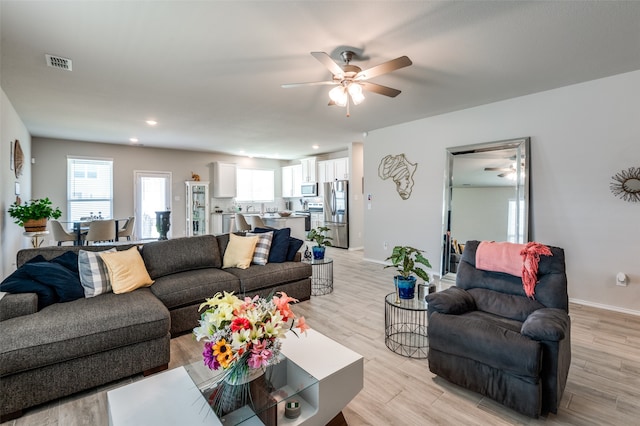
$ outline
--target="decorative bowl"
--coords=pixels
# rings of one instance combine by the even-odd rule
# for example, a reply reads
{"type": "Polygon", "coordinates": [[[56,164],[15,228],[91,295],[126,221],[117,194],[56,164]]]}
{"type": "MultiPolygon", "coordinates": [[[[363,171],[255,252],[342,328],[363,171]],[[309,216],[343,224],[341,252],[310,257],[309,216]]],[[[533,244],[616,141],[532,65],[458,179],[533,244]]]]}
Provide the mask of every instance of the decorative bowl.
{"type": "Polygon", "coordinates": [[[288,217],[292,214],[291,213],[290,211],[280,211],[282,212],[278,212],[279,216],[284,217],[288,217]]]}

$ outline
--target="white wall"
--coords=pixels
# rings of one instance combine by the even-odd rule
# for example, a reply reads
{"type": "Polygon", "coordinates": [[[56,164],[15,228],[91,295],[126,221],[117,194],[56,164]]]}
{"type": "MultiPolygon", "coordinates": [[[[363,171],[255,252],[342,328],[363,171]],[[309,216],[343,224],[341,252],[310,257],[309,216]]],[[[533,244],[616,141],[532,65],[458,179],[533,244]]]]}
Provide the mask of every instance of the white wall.
{"type": "Polygon", "coordinates": [[[420,120],[371,132],[365,142],[365,195],[372,194],[371,209],[365,208],[365,258],[381,262],[395,244],[409,244],[425,250],[434,267],[440,263],[440,243],[442,239],[442,218],[445,148],[462,145],[531,136],[531,204],[532,240],[565,248],[570,298],[601,306],[640,313],[640,203],[623,202],[609,191],[610,177],[621,170],[640,166],[640,70],[615,76],[420,120]],[[390,180],[383,181],[377,175],[378,164],[385,155],[404,153],[409,160],[418,163],[412,196],[406,201],[401,200],[390,180]],[[615,286],[616,272],[626,272],[630,280],[628,288],[615,286]],[[383,242],[388,242],[388,250],[383,249],[383,242]]]}
{"type": "Polygon", "coordinates": [[[2,89],[0,105],[1,122],[0,127],[1,140],[0,147],[0,174],[1,178],[0,189],[0,231],[0,245],[1,249],[0,264],[0,271],[4,277],[15,271],[16,254],[19,249],[29,247],[29,240],[22,235],[23,228],[13,223],[13,219],[9,216],[7,209],[16,200],[15,189],[15,182],[19,182],[20,186],[21,200],[28,201],[31,197],[31,164],[29,160],[31,155],[31,138],[26,128],[6,95],[2,89]],[[19,141],[24,154],[25,161],[22,175],[17,179],[13,170],[10,170],[10,144],[17,139],[19,141]]]}

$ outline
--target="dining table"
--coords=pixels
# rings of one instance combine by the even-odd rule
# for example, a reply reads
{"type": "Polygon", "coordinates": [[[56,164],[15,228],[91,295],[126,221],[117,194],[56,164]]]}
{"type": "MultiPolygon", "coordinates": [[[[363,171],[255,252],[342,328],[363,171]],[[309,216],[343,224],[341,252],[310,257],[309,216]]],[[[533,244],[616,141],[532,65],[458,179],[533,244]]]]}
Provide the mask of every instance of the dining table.
{"type": "MultiPolygon", "coordinates": [[[[97,220],[112,220],[103,218],[101,219],[93,218],[95,219],[83,219],[72,221],[60,221],[60,223],[66,225],[68,229],[73,230],[76,236],[74,243],[74,245],[83,245],[82,236],[89,230],[89,226],[92,221],[97,220]]],[[[119,218],[113,219],[115,223],[115,241],[119,240],[117,236],[120,228],[120,222],[128,221],[128,217],[126,218],[119,218]]]]}

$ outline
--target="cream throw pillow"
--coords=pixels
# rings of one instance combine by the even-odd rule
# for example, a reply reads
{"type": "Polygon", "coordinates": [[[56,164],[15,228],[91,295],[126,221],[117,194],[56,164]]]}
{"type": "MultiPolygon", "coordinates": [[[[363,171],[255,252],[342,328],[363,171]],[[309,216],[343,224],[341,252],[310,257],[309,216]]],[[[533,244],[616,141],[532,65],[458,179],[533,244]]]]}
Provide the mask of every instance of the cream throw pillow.
{"type": "Polygon", "coordinates": [[[102,259],[107,268],[112,288],[114,293],[118,294],[130,292],[138,288],[151,286],[154,282],[150,277],[137,247],[133,247],[127,250],[108,253],[99,253],[102,259]]]}
{"type": "Polygon", "coordinates": [[[230,239],[224,254],[223,261],[223,268],[236,267],[240,269],[247,269],[252,261],[255,248],[259,238],[258,236],[241,237],[231,233],[229,235],[230,239]]]}

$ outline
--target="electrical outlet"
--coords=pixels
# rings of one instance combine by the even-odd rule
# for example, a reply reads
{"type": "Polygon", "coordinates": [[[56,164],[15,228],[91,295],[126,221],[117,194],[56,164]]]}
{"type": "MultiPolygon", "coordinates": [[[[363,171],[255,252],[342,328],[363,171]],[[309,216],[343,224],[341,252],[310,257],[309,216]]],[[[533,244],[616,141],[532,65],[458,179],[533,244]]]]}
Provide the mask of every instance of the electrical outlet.
{"type": "Polygon", "coordinates": [[[383,241],[383,246],[384,250],[387,250],[388,249],[388,245],[386,241],[384,243],[383,241]]]}

